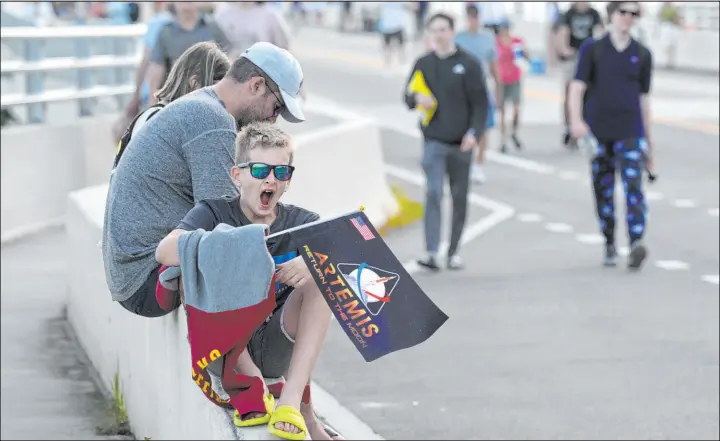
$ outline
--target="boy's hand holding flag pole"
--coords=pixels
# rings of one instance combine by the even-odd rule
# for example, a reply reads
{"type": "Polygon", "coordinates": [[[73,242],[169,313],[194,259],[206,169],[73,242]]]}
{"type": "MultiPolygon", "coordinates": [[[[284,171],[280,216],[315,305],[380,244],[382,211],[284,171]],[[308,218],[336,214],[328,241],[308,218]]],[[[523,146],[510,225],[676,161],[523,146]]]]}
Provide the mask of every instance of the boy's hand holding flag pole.
{"type": "Polygon", "coordinates": [[[448,318],[427,296],[411,277],[379,235],[361,208],[355,211],[328,219],[324,219],[272,234],[267,239],[284,234],[293,233],[293,238],[316,283],[341,326],[366,361],[370,362],[390,353],[414,346],[426,340],[438,330],[448,318]]]}

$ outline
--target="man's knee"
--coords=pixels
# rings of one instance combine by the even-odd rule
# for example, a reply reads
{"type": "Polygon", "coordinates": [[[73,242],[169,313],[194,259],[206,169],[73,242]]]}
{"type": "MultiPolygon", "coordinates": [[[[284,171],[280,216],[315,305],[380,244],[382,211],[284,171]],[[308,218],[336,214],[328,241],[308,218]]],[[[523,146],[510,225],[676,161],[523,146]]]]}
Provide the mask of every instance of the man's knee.
{"type": "Polygon", "coordinates": [[[439,207],[441,203],[443,188],[437,185],[431,185],[429,181],[426,191],[426,205],[433,207],[439,207]]]}

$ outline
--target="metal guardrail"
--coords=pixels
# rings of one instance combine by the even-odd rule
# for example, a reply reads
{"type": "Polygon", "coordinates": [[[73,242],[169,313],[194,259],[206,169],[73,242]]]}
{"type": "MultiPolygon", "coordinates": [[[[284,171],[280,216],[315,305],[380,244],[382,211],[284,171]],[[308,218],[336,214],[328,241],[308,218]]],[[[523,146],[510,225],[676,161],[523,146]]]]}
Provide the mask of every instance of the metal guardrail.
{"type": "Polygon", "coordinates": [[[0,73],[4,76],[21,75],[25,76],[25,85],[23,93],[0,94],[0,104],[2,108],[18,106],[26,106],[28,110],[28,122],[33,123],[45,123],[46,107],[48,103],[67,101],[79,101],[79,116],[88,116],[92,114],[95,100],[102,97],[117,97],[118,108],[122,107],[123,101],[136,90],[132,75],[126,75],[140,64],[141,59],[138,41],[145,34],[146,26],[143,24],[120,26],[75,26],[42,28],[30,27],[12,27],[0,28],[0,40],[11,45],[21,45],[22,49],[18,54],[21,59],[4,59],[0,67],[0,73]],[[74,88],[46,90],[45,85],[46,75],[63,71],[77,71],[77,77],[74,88]],[[73,47],[74,57],[46,57],[45,46],[59,40],[71,41],[73,47]],[[108,72],[109,84],[94,84],[93,71],[104,70],[108,72]],[[101,54],[93,53],[93,43],[100,43],[106,53],[101,54]]]}

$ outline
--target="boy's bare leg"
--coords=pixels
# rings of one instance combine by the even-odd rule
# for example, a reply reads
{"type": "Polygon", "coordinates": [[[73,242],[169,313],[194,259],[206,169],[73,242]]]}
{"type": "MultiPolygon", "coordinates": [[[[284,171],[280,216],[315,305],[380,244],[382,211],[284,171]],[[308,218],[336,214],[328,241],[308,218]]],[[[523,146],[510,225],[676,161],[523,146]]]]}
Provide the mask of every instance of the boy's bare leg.
{"type": "MultiPolygon", "coordinates": [[[[330,440],[321,423],[310,406],[301,406],[302,397],[305,387],[308,383],[328,330],[331,318],[331,312],[325,300],[316,285],[311,281],[303,286],[295,289],[283,308],[283,321],[285,330],[295,341],[294,347],[285,384],[277,405],[289,405],[301,411],[306,421],[310,437],[314,440],[330,440]]],[[[290,424],[278,423],[275,428],[291,433],[299,433],[299,429],[290,424]]]]}
{"type": "Polygon", "coordinates": [[[481,138],[478,144],[478,149],[477,156],[475,161],[478,166],[483,166],[485,158],[485,153],[487,146],[487,130],[481,138]]]}

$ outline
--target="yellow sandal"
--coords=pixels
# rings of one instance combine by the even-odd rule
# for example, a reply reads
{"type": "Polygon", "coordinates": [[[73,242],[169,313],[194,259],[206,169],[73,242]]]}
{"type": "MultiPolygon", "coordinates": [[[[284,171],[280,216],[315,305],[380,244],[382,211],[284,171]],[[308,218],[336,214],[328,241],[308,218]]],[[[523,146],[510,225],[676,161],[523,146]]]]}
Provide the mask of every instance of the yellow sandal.
{"type": "MultiPolygon", "coordinates": [[[[263,398],[266,413],[262,416],[243,420],[238,410],[235,411],[233,417],[234,424],[238,427],[249,427],[258,426],[266,424],[270,421],[273,410],[275,406],[275,400],[272,394],[268,393],[263,398]]],[[[260,413],[260,411],[250,409],[242,415],[246,415],[250,413],[260,413]]]]}
{"type": "Polygon", "coordinates": [[[272,412],[268,425],[268,430],[270,434],[280,438],[292,441],[302,441],[306,439],[307,433],[307,428],[306,423],[302,415],[298,410],[291,406],[284,405],[277,408],[272,412]],[[300,433],[291,433],[275,428],[276,423],[285,423],[290,424],[300,429],[300,433]]]}

